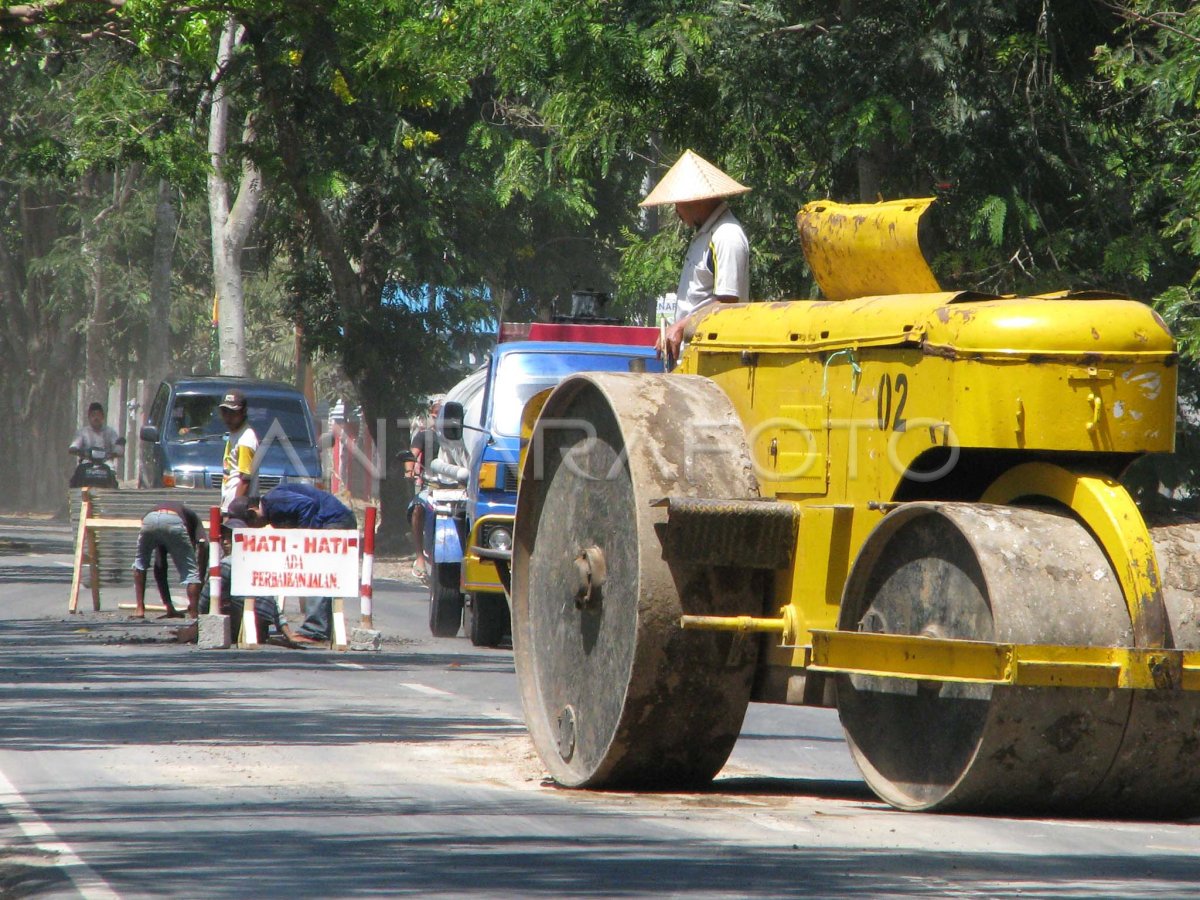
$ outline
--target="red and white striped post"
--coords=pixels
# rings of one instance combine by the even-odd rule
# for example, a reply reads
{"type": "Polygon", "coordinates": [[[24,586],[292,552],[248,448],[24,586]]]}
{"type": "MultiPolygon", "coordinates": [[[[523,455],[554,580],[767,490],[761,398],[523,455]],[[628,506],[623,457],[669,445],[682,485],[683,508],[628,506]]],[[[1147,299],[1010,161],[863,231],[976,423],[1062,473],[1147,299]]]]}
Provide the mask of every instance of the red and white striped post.
{"type": "Polygon", "coordinates": [[[372,506],[366,507],[360,586],[360,597],[361,627],[369,629],[373,627],[373,590],[372,585],[377,509],[372,506]]]}
{"type": "Polygon", "coordinates": [[[210,534],[209,551],[210,615],[219,615],[221,610],[222,587],[221,568],[221,514],[219,506],[212,506],[210,512],[209,530],[210,534]]]}

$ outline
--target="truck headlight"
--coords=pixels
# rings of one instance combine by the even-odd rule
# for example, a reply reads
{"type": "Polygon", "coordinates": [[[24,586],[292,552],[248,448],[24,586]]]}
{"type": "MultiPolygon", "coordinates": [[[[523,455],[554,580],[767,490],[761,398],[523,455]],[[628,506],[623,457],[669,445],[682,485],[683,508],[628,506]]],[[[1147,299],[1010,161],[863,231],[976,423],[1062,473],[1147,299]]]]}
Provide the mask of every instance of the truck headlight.
{"type": "Polygon", "coordinates": [[[512,535],[510,529],[503,527],[494,527],[489,532],[487,536],[487,544],[489,548],[494,550],[511,551],[512,547],[512,535]]]}
{"type": "Polygon", "coordinates": [[[300,476],[288,475],[286,478],[286,484],[296,485],[319,486],[316,478],[307,476],[300,476]]]}
{"type": "MultiPolygon", "coordinates": [[[[195,488],[198,473],[202,478],[203,473],[199,473],[192,470],[182,470],[176,469],[171,472],[173,477],[169,480],[173,481],[173,485],[166,485],[178,488],[195,488]]],[[[164,477],[164,484],[167,484],[168,478],[164,477]]]]}

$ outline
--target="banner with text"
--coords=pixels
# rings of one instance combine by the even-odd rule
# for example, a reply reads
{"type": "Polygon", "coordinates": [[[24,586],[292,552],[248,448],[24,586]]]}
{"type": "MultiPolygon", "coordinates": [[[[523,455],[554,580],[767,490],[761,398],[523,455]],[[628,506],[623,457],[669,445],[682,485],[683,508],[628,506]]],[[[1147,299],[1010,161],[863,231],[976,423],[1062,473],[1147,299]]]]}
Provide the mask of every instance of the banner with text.
{"type": "Polygon", "coordinates": [[[239,529],[233,532],[231,594],[235,596],[277,596],[357,597],[359,593],[359,533],[355,530],[284,529],[239,529]]]}

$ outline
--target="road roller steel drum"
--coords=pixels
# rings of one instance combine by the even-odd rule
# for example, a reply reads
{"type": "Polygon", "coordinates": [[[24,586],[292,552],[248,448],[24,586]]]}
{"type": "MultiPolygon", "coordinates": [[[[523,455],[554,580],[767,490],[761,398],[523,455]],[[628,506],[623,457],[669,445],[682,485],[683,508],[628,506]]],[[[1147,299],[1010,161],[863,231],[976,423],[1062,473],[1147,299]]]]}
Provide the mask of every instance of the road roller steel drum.
{"type": "Polygon", "coordinates": [[[539,754],[556,781],[574,787],[679,786],[711,780],[734,745],[748,701],[836,706],[855,760],[871,788],[889,804],[912,810],[1033,810],[1160,817],[1200,812],[1200,528],[1190,520],[1148,521],[1118,478],[1145,453],[1173,451],[1178,354],[1162,320],[1143,303],[1098,292],[1013,297],[941,290],[919,253],[919,222],[928,200],[851,207],[824,201],[804,207],[798,220],[806,253],[826,299],[718,305],[691,323],[679,369],[669,375],[589,374],[569,378],[546,399],[524,455],[512,558],[513,641],[526,718],[539,754]]]}

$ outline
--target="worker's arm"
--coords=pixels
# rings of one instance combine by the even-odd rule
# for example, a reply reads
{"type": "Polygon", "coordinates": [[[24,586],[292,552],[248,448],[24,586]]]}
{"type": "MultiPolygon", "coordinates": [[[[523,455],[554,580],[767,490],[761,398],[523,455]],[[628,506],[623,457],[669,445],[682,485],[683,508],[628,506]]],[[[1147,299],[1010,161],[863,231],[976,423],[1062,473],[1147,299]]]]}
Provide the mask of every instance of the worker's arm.
{"type": "Polygon", "coordinates": [[[687,315],[678,320],[665,331],[665,339],[661,334],[656,343],[656,349],[672,366],[678,359],[682,343],[686,333],[699,319],[701,314],[705,314],[712,309],[719,303],[735,303],[740,299],[736,296],[717,296],[698,305],[687,315]]]}

